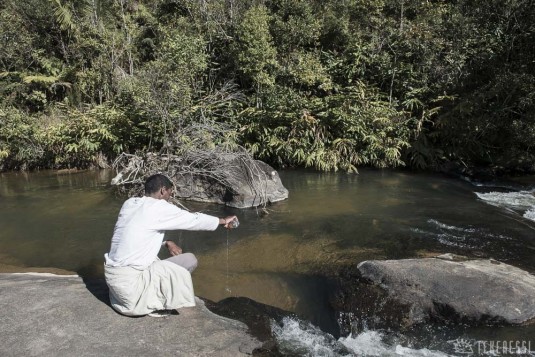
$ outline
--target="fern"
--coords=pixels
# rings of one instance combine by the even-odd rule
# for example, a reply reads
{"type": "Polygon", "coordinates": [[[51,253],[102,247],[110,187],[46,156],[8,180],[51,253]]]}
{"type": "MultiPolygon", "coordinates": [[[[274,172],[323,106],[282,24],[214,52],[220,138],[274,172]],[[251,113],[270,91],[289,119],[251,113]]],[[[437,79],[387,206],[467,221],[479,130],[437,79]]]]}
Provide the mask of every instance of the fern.
{"type": "Polygon", "coordinates": [[[55,76],[32,75],[31,75],[23,77],[23,82],[28,84],[31,83],[45,84],[46,85],[53,84],[57,82],[58,82],[59,78],[55,76]]]}

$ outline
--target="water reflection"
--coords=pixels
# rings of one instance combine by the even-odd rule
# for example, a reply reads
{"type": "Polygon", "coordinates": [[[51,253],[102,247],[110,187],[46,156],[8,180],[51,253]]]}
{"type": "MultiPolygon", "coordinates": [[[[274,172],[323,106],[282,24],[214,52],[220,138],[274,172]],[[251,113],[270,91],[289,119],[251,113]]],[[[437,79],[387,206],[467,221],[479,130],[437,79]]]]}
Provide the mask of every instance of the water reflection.
{"type": "MultiPolygon", "coordinates": [[[[77,271],[82,267],[96,263],[95,256],[100,251],[106,250],[109,243],[105,241],[112,230],[116,213],[122,201],[113,195],[108,188],[111,172],[107,171],[96,171],[64,174],[48,171],[30,174],[24,173],[1,174],[0,179],[1,205],[0,212],[0,251],[11,259],[1,259],[2,263],[30,267],[45,267],[58,268],[70,271],[77,271]]],[[[98,265],[102,265],[100,258],[98,265]]]]}

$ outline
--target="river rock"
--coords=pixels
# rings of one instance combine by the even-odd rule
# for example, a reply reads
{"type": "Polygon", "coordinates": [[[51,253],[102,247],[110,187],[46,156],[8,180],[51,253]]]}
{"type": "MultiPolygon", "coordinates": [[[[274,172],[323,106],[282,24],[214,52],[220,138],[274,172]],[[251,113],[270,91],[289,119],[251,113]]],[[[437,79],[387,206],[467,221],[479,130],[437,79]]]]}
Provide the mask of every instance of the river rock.
{"type": "Polygon", "coordinates": [[[202,300],[196,299],[197,307],[179,309],[180,314],[161,318],[143,317],[133,318],[120,315],[109,306],[108,289],[103,281],[84,281],[78,276],[69,276],[63,277],[51,274],[0,274],[0,334],[2,338],[0,349],[0,356],[205,356],[244,356],[252,354],[254,350],[262,345],[258,340],[250,335],[246,325],[240,322],[217,315],[209,311],[202,300]]]}
{"type": "MultiPolygon", "coordinates": [[[[135,173],[148,162],[158,162],[157,167],[166,167],[167,171],[161,171],[175,182],[175,197],[186,200],[223,204],[237,208],[243,208],[254,207],[283,200],[288,198],[288,190],[284,187],[276,170],[264,162],[257,160],[244,160],[240,157],[235,155],[221,156],[215,164],[225,169],[224,174],[218,171],[217,178],[211,177],[209,168],[201,175],[193,169],[191,174],[187,169],[180,168],[183,164],[180,157],[174,156],[167,157],[149,153],[145,158],[135,156],[131,158],[123,168],[111,181],[111,185],[129,185],[133,182],[127,183],[135,173]]],[[[134,181],[135,193],[140,195],[143,191],[142,180],[137,177],[134,181]]],[[[157,172],[146,172],[146,177],[157,172]]]]}
{"type": "Polygon", "coordinates": [[[232,165],[234,172],[228,176],[228,185],[224,185],[213,179],[191,175],[182,175],[173,177],[177,183],[175,196],[182,199],[204,202],[208,202],[222,204],[237,208],[245,208],[258,206],[283,200],[288,198],[288,190],[284,187],[276,170],[267,164],[258,160],[254,160],[255,166],[253,169],[246,168],[241,160],[236,160],[235,165],[232,165]]]}
{"type": "Polygon", "coordinates": [[[359,264],[357,268],[364,280],[385,290],[389,298],[409,307],[407,320],[412,324],[422,322],[430,318],[476,324],[528,324],[535,323],[535,276],[518,268],[492,260],[474,260],[458,261],[447,255],[439,258],[412,259],[377,261],[365,261],[359,264]]]}

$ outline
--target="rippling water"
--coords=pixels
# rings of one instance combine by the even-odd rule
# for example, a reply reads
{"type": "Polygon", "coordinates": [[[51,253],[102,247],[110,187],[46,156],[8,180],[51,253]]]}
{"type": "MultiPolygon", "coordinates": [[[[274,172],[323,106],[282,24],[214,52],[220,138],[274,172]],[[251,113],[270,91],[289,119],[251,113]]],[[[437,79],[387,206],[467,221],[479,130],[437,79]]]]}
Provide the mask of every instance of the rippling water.
{"type": "MultiPolygon", "coordinates": [[[[530,219],[534,208],[533,187],[527,182],[517,191],[474,186],[469,183],[436,175],[362,169],[360,175],[295,170],[281,172],[281,179],[290,192],[289,200],[261,209],[239,210],[220,206],[186,202],[189,209],[219,216],[237,214],[242,225],[229,233],[221,229],[214,232],[170,232],[167,237],[198,256],[199,266],[193,275],[196,294],[216,301],[229,296],[243,296],[291,311],[336,335],[338,315],[328,306],[336,288],[332,278],[340,267],[370,259],[392,259],[427,256],[448,252],[474,257],[495,258],[535,273],[535,223],[530,219]]],[[[47,171],[30,174],[10,173],[0,174],[0,271],[36,271],[75,272],[87,277],[102,277],[103,254],[108,250],[114,223],[124,198],[115,195],[108,183],[113,175],[110,171],[63,173],[47,171]]],[[[427,355],[447,350],[450,341],[458,336],[481,339],[493,337],[519,339],[535,336],[534,328],[445,328],[428,325],[425,329],[405,333],[367,330],[337,341],[354,353],[368,355],[427,355]],[[379,352],[357,352],[358,348],[377,347],[379,352]]],[[[288,330],[299,331],[290,321],[278,334],[285,337],[288,330]]],[[[326,348],[336,355],[338,350],[326,339],[326,348]]]]}

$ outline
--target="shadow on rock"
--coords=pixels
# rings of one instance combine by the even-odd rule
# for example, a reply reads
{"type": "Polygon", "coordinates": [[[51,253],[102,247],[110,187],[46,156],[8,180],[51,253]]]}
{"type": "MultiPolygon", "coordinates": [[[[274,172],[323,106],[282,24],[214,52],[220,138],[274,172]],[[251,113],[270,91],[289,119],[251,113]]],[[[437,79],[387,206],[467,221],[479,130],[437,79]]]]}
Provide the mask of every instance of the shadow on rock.
{"type": "Polygon", "coordinates": [[[104,279],[98,279],[82,278],[85,285],[88,291],[100,301],[107,305],[111,308],[111,304],[109,298],[109,290],[107,285],[104,279]]]}
{"type": "Polygon", "coordinates": [[[368,329],[388,329],[393,327],[405,329],[411,325],[410,318],[411,313],[409,304],[401,303],[391,296],[381,287],[373,284],[370,280],[363,278],[356,268],[353,268],[347,268],[340,272],[339,277],[339,285],[337,293],[332,297],[330,303],[332,308],[338,312],[338,320],[341,336],[346,336],[352,333],[357,334],[368,329]]]}
{"type": "Polygon", "coordinates": [[[281,324],[284,317],[297,317],[292,313],[272,306],[266,305],[244,297],[232,297],[224,299],[217,303],[206,299],[203,299],[208,309],[214,313],[229,318],[243,322],[247,325],[251,334],[263,343],[262,347],[258,348],[253,351],[253,356],[283,356],[272,333],[272,322],[281,324]]]}

